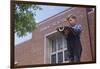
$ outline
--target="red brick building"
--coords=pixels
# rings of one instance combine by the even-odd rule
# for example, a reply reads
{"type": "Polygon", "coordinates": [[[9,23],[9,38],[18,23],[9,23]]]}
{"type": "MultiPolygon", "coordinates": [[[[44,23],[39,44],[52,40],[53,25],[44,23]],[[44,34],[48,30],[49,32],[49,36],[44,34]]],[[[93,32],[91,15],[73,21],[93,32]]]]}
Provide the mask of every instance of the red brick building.
{"type": "MultiPolygon", "coordinates": [[[[83,62],[94,61],[95,59],[95,11],[94,9],[88,10],[86,9],[88,8],[80,7],[74,7],[72,8],[66,9],[66,10],[59,13],[53,16],[46,19],[38,24],[38,28],[33,31],[32,34],[32,39],[25,42],[17,45],[16,47],[15,45],[15,61],[18,62],[18,65],[30,65],[34,64],[32,65],[39,64],[48,64],[52,63],[52,60],[57,60],[55,61],[57,64],[60,59],[64,60],[63,61],[63,63],[68,62],[68,60],[65,60],[66,55],[67,51],[67,47],[66,47],[67,45],[64,38],[63,37],[63,36],[56,31],[56,28],[62,25],[62,23],[65,19],[67,15],[72,14],[76,15],[78,19],[78,23],[82,23],[81,24],[83,28],[83,31],[81,35],[82,50],[81,62],[83,62]],[[60,50],[57,49],[60,48],[56,46],[60,43],[61,46],[62,44],[62,49],[60,50]],[[54,50],[53,52],[50,50],[54,50]],[[62,58],[61,56],[62,54],[62,58]]],[[[63,24],[65,24],[64,22],[63,24]]]]}

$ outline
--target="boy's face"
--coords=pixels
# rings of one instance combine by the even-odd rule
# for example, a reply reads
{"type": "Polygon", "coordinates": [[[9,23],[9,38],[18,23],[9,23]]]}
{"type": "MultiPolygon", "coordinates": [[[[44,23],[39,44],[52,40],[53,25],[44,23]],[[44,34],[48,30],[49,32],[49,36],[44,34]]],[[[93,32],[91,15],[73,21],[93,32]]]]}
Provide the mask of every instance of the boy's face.
{"type": "Polygon", "coordinates": [[[76,23],[76,19],[72,18],[69,18],[68,22],[72,25],[75,25],[76,23]]]}

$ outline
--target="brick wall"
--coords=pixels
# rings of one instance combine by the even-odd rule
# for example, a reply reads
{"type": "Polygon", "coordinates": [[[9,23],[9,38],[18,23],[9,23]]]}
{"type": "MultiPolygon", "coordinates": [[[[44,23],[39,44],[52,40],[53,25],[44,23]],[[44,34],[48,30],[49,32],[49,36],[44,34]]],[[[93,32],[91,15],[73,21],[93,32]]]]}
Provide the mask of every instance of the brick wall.
{"type": "Polygon", "coordinates": [[[17,66],[18,65],[31,65],[33,63],[32,60],[32,59],[36,59],[34,58],[33,58],[32,54],[33,56],[32,51],[32,40],[29,40],[25,42],[18,45],[16,45],[15,50],[15,62],[18,62],[17,66]]]}

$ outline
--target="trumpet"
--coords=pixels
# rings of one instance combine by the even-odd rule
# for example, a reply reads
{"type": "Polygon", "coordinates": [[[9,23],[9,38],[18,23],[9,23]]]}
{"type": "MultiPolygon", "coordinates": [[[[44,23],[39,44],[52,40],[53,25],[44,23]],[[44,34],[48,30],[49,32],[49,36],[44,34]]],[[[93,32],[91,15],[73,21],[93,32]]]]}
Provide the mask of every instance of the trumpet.
{"type": "Polygon", "coordinates": [[[65,27],[63,25],[62,27],[58,27],[58,31],[62,32],[62,30],[63,32],[65,27]]]}
{"type": "Polygon", "coordinates": [[[65,29],[66,28],[67,29],[66,32],[72,32],[75,36],[76,34],[76,33],[73,29],[71,24],[69,22],[65,21],[62,22],[67,22],[68,24],[68,26],[62,25],[62,26],[57,28],[57,29],[59,32],[63,32],[65,29]]]}
{"type": "Polygon", "coordinates": [[[65,30],[65,26],[64,23],[68,21],[65,20],[64,21],[60,21],[61,24],[62,22],[62,26],[58,27],[57,30],[61,32],[65,30]]]}

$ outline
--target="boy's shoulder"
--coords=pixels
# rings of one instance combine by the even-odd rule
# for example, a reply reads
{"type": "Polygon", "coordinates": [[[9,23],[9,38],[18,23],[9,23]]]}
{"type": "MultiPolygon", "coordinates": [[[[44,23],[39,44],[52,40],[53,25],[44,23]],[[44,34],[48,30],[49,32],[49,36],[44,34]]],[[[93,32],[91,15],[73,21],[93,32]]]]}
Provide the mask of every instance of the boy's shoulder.
{"type": "Polygon", "coordinates": [[[82,30],[82,28],[81,24],[77,24],[73,27],[71,28],[78,29],[82,30]]]}
{"type": "Polygon", "coordinates": [[[78,26],[81,26],[81,24],[79,23],[75,24],[78,26]]]}
{"type": "Polygon", "coordinates": [[[79,23],[74,26],[75,27],[81,27],[81,23],[80,25],[79,23]]]}

